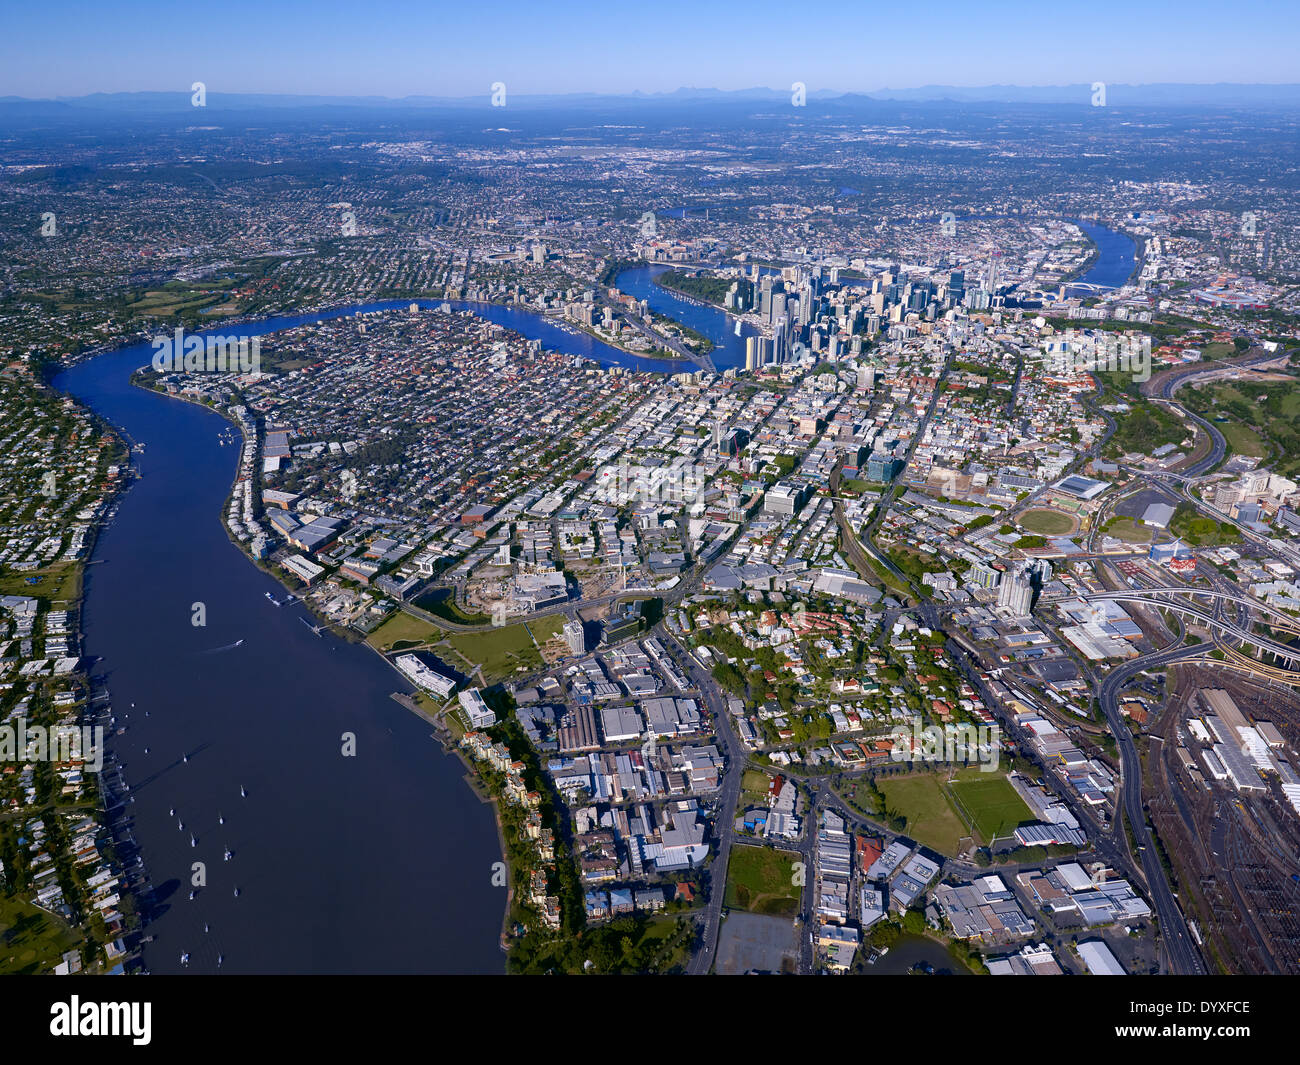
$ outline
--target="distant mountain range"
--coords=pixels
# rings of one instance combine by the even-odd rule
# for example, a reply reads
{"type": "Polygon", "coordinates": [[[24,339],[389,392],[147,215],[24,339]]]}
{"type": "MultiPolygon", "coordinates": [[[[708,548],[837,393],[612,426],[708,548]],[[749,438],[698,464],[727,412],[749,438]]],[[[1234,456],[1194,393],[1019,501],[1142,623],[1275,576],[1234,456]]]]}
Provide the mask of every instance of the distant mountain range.
{"type": "MultiPolygon", "coordinates": [[[[832,109],[853,109],[887,102],[1060,105],[1090,106],[1095,91],[1090,84],[1053,86],[1003,86],[964,87],[935,85],[854,93],[809,89],[806,96],[809,105],[832,109]]],[[[1142,85],[1106,84],[1106,106],[1167,107],[1300,107],[1300,84],[1196,84],[1160,83],[1142,85]]],[[[311,110],[324,108],[360,111],[395,110],[492,110],[489,85],[481,95],[466,97],[411,96],[396,98],[377,96],[343,96],[207,92],[207,111],[311,110]]],[[[563,108],[575,110],[636,106],[669,106],[790,104],[792,90],[764,88],[729,90],[684,87],[667,93],[508,95],[507,106],[530,110],[563,108]]],[[[15,96],[0,97],[0,114],[65,115],[89,111],[147,114],[178,113],[192,111],[190,90],[171,92],[98,93],[81,96],[38,100],[15,96]]]]}

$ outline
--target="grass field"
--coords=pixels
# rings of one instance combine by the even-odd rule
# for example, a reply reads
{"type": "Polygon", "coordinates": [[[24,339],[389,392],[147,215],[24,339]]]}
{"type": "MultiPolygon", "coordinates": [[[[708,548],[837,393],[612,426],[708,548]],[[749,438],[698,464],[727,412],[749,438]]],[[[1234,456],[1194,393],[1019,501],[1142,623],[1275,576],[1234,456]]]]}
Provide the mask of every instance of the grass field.
{"type": "Polygon", "coordinates": [[[482,667],[484,679],[490,683],[504,678],[522,670],[540,669],[544,665],[526,625],[520,623],[508,626],[494,627],[473,633],[454,633],[447,635],[446,642],[463,658],[469,662],[482,667]]]}
{"type": "Polygon", "coordinates": [[[442,637],[443,631],[435,626],[399,610],[370,634],[367,638],[368,643],[383,651],[388,651],[400,643],[407,647],[438,640],[442,637]]]}
{"type": "Polygon", "coordinates": [[[3,896],[0,900],[0,975],[17,974],[33,974],[47,972],[59,961],[62,953],[77,947],[81,941],[80,937],[57,918],[33,905],[15,897],[3,896]]]}
{"type": "Polygon", "coordinates": [[[1170,524],[1168,530],[1194,546],[1215,546],[1226,543],[1240,543],[1241,533],[1229,523],[1220,523],[1216,519],[1202,516],[1189,503],[1180,503],[1170,524]]]}
{"type": "Polygon", "coordinates": [[[1244,424],[1232,421],[1226,421],[1216,424],[1233,454],[1263,458],[1268,452],[1268,446],[1255,430],[1244,424]]]}
{"type": "Polygon", "coordinates": [[[41,599],[51,603],[80,598],[83,563],[79,562],[55,562],[46,567],[31,571],[6,571],[0,578],[0,594],[20,595],[41,599]],[[26,579],[35,577],[41,578],[37,584],[28,584],[26,579]]]}
{"type": "Polygon", "coordinates": [[[187,312],[201,312],[220,307],[219,315],[235,314],[240,308],[240,303],[228,298],[228,290],[237,284],[232,278],[191,283],[179,281],[172,281],[158,288],[147,290],[127,307],[132,313],[143,316],[167,316],[187,312]]]}
{"type": "Polygon", "coordinates": [[[1300,413],[1300,381],[1218,382],[1193,388],[1188,392],[1187,405],[1198,414],[1211,420],[1220,431],[1234,453],[1262,457],[1283,476],[1293,477],[1300,472],[1300,413]]]}
{"type": "Polygon", "coordinates": [[[907,819],[906,833],[921,844],[947,855],[957,854],[962,839],[973,835],[979,843],[987,845],[996,837],[1006,836],[1022,823],[1032,819],[1032,814],[1002,773],[984,773],[976,766],[959,771],[950,783],[944,773],[928,773],[878,782],[891,816],[901,815],[907,819]]]}
{"type": "Polygon", "coordinates": [[[1029,532],[1047,536],[1056,536],[1068,534],[1074,530],[1075,521],[1066,514],[1047,509],[1031,509],[1020,515],[1018,519],[1020,525],[1029,532]]]}
{"type": "Polygon", "coordinates": [[[958,853],[960,840],[971,833],[945,794],[943,777],[934,773],[922,773],[918,775],[881,780],[878,785],[886,797],[887,811],[892,816],[903,816],[906,820],[906,834],[920,843],[946,855],[958,853]]]}
{"type": "Polygon", "coordinates": [[[1136,520],[1131,518],[1121,517],[1111,523],[1105,530],[1105,534],[1125,542],[1143,544],[1151,542],[1154,528],[1139,525],[1136,520]]]}
{"type": "Polygon", "coordinates": [[[1008,835],[1023,822],[1032,820],[1031,811],[1003,775],[991,773],[983,773],[976,769],[962,772],[949,786],[958,806],[972,822],[983,843],[990,843],[994,838],[1008,835]]]}
{"type": "Polygon", "coordinates": [[[745,845],[732,846],[728,866],[724,905],[729,908],[776,916],[793,916],[797,911],[802,889],[793,884],[793,866],[802,860],[799,853],[745,845]]]}
{"type": "Polygon", "coordinates": [[[553,614],[529,622],[528,626],[537,644],[542,645],[551,639],[559,637],[566,619],[562,614],[553,614]]]}

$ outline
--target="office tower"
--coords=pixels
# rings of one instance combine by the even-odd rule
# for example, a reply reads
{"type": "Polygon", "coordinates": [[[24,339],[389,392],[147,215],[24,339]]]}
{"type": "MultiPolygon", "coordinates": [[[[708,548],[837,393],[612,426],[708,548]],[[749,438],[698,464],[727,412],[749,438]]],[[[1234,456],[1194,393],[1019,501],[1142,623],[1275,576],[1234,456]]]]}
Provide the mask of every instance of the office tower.
{"type": "Polygon", "coordinates": [[[964,271],[960,270],[950,272],[948,288],[948,301],[950,306],[956,306],[962,304],[965,294],[965,284],[964,271]]]}
{"type": "Polygon", "coordinates": [[[779,319],[786,316],[786,308],[787,300],[784,293],[774,293],[771,298],[769,320],[774,323],[779,319]]]}
{"type": "Polygon", "coordinates": [[[786,362],[787,352],[786,318],[781,318],[774,324],[773,349],[773,360],[777,365],[786,362]]]}

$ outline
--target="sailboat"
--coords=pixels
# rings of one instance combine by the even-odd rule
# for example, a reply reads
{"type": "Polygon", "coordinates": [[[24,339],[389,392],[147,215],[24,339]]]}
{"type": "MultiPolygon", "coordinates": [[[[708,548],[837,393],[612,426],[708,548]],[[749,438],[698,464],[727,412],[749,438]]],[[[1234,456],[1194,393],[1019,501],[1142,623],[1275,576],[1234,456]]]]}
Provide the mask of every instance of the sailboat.
{"type": "Polygon", "coordinates": [[[241,784],[240,791],[241,797],[246,797],[246,792],[245,788],[241,784]]]}

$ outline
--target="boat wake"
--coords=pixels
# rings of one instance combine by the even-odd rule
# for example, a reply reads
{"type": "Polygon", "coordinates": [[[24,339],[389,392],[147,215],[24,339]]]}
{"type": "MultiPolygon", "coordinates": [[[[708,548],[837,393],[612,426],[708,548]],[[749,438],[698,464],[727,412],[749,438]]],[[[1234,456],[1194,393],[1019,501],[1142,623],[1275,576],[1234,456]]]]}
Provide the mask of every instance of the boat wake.
{"type": "Polygon", "coordinates": [[[234,649],[241,645],[244,641],[240,639],[231,644],[207,650],[201,653],[210,655],[229,651],[234,649]]]}

